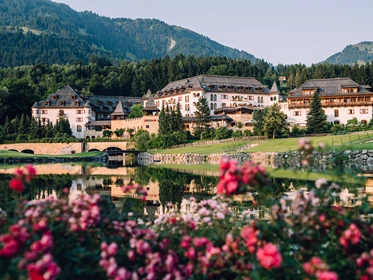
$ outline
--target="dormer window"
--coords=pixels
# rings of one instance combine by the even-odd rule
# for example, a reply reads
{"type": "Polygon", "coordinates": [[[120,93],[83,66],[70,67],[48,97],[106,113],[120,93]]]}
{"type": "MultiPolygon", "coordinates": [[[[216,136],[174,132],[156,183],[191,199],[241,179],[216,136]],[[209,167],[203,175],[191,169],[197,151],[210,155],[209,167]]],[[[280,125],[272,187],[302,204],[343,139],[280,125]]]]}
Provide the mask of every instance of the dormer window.
{"type": "Polygon", "coordinates": [[[76,96],[71,96],[71,99],[74,100],[76,99],[76,96]]]}
{"type": "Polygon", "coordinates": [[[111,101],[107,101],[107,103],[106,104],[110,106],[114,105],[113,104],[113,102],[111,101]]]}
{"type": "Polygon", "coordinates": [[[80,102],[78,101],[74,103],[76,104],[74,105],[79,106],[80,104],[80,102]]]}
{"type": "Polygon", "coordinates": [[[98,101],[97,104],[99,105],[103,105],[103,102],[102,101],[98,101]]]}
{"type": "Polygon", "coordinates": [[[50,106],[51,103],[48,101],[46,102],[45,103],[46,106],[50,106]]]}
{"type": "Polygon", "coordinates": [[[63,102],[62,100],[59,104],[59,105],[64,106],[65,104],[64,100],[63,102]]]}
{"type": "Polygon", "coordinates": [[[57,98],[57,95],[52,95],[52,99],[55,100],[57,100],[58,96],[57,98]]]}

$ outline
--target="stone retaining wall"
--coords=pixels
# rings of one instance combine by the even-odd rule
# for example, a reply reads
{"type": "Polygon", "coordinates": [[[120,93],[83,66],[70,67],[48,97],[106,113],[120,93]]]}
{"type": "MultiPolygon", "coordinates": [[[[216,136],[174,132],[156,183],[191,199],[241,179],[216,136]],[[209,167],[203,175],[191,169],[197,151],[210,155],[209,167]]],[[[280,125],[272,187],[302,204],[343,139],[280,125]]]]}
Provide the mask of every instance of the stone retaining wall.
{"type": "MultiPolygon", "coordinates": [[[[279,168],[294,169],[301,167],[301,163],[304,154],[296,151],[295,152],[279,153],[269,152],[247,153],[241,153],[231,154],[227,153],[211,154],[158,154],[140,153],[138,159],[140,164],[147,164],[151,163],[162,164],[219,164],[221,157],[228,156],[238,160],[239,164],[249,160],[268,167],[279,168]]],[[[322,171],[330,169],[330,165],[337,164],[338,161],[349,167],[357,167],[365,171],[373,170],[373,150],[352,151],[348,150],[347,151],[313,152],[312,157],[312,166],[315,171],[322,171]]]]}

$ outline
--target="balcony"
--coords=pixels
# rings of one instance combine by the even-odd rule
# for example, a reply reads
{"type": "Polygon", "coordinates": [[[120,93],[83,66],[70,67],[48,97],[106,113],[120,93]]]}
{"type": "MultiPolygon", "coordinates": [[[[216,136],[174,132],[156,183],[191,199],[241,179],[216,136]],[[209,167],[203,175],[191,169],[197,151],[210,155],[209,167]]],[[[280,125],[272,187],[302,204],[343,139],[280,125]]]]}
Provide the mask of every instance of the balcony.
{"type": "MultiPolygon", "coordinates": [[[[353,102],[321,102],[322,106],[325,107],[343,107],[362,106],[371,106],[373,105],[373,101],[355,101],[353,102]]],[[[304,103],[302,104],[289,104],[289,109],[295,109],[308,108],[310,107],[310,103],[304,103]]]]}

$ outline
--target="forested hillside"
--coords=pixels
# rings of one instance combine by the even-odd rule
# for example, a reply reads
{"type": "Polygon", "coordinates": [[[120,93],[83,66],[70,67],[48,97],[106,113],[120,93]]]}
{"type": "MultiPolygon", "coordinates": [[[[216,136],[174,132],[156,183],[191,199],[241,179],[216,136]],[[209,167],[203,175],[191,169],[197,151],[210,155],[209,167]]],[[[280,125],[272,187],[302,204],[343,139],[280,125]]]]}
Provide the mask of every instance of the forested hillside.
{"type": "Polygon", "coordinates": [[[138,19],[134,20],[122,18],[114,19],[103,17],[91,12],[76,12],[67,5],[52,2],[48,0],[0,0],[0,39],[2,43],[0,49],[2,56],[0,60],[0,66],[7,66],[34,65],[39,63],[62,64],[80,61],[87,64],[91,55],[102,55],[110,57],[115,60],[120,59],[126,59],[137,61],[144,59],[148,60],[168,55],[172,57],[178,54],[201,56],[224,56],[232,58],[244,58],[255,62],[255,57],[251,54],[224,46],[192,31],[180,27],[168,25],[161,21],[154,19],[138,19]]]}
{"type": "Polygon", "coordinates": [[[89,64],[74,63],[76,64],[56,65],[41,64],[34,66],[24,66],[12,68],[0,68],[0,124],[4,123],[6,115],[11,119],[18,115],[26,114],[30,115],[32,104],[67,84],[85,94],[108,95],[143,96],[149,88],[153,93],[163,88],[168,82],[205,73],[216,75],[232,75],[254,77],[269,87],[278,77],[283,75],[287,77],[287,83],[281,86],[282,93],[286,95],[291,88],[298,87],[307,79],[322,78],[349,77],[361,84],[373,85],[373,63],[359,66],[321,64],[308,67],[304,65],[292,65],[288,66],[280,65],[275,68],[262,60],[253,65],[249,60],[241,60],[218,57],[198,57],[178,55],[172,59],[168,57],[149,61],[131,62],[126,60],[120,61],[118,65],[114,65],[108,60],[104,58],[92,57],[89,64]]]}
{"type": "Polygon", "coordinates": [[[372,61],[373,61],[373,42],[363,42],[356,44],[352,45],[348,45],[343,51],[335,54],[325,60],[325,62],[333,64],[352,64],[356,63],[361,64],[368,63],[372,61]]]}

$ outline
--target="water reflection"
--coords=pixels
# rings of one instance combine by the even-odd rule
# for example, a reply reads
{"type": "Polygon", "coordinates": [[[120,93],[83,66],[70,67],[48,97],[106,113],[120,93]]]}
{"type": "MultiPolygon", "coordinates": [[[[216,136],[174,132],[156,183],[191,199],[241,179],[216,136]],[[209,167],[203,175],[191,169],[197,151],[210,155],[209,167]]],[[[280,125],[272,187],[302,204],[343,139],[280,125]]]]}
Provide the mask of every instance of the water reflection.
{"type": "MultiPolygon", "coordinates": [[[[147,167],[122,167],[111,168],[100,166],[85,166],[69,164],[47,164],[43,165],[36,165],[38,175],[27,190],[27,195],[32,199],[42,199],[50,196],[59,197],[63,196],[63,188],[70,188],[69,200],[74,199],[80,195],[98,193],[102,196],[107,206],[107,211],[111,211],[116,215],[121,215],[125,216],[131,213],[136,216],[152,219],[172,209],[176,209],[182,213],[188,213],[191,206],[189,199],[192,195],[198,201],[213,196],[218,179],[217,177],[200,174],[185,173],[163,168],[147,167]],[[146,187],[148,194],[145,205],[136,195],[123,194],[121,186],[135,183],[141,184],[146,187]],[[172,206],[168,206],[171,202],[172,206]]],[[[295,191],[301,188],[307,189],[315,181],[276,178],[272,178],[272,188],[254,191],[245,195],[235,197],[231,207],[238,211],[250,209],[249,214],[252,218],[267,218],[265,209],[271,206],[274,201],[284,196],[294,197],[295,191]]],[[[351,208],[361,204],[361,200],[371,193],[373,184],[369,179],[366,186],[362,183],[344,183],[342,192],[336,196],[335,204],[351,208]]],[[[15,168],[0,168],[0,206],[6,202],[13,199],[13,194],[7,187],[15,168]]]]}

